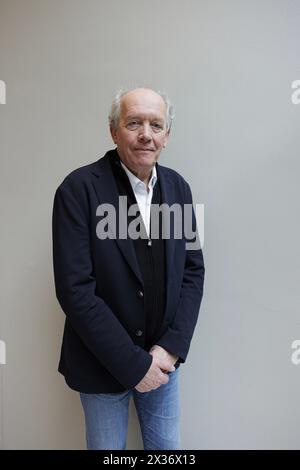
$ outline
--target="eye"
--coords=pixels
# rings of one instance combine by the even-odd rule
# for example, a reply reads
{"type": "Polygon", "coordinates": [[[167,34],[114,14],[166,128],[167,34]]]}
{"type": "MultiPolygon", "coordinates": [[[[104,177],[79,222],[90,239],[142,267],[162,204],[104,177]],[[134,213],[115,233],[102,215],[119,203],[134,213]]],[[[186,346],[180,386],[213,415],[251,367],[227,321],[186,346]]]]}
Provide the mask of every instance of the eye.
{"type": "Polygon", "coordinates": [[[151,124],[152,129],[156,132],[158,132],[162,130],[163,128],[163,126],[159,123],[154,122],[154,123],[151,124]]]}
{"type": "Polygon", "coordinates": [[[136,120],[132,120],[130,121],[126,124],[126,128],[130,130],[134,130],[138,129],[139,125],[139,122],[136,120]]]}

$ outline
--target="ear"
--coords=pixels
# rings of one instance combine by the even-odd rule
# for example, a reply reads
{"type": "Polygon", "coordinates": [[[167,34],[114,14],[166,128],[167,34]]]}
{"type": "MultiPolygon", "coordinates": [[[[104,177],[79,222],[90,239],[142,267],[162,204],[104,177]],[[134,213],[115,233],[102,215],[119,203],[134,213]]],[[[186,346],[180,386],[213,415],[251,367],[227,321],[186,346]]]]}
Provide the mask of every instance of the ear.
{"type": "Polygon", "coordinates": [[[114,143],[117,145],[117,130],[112,127],[112,125],[110,125],[110,132],[114,143]]]}
{"type": "Polygon", "coordinates": [[[163,148],[165,148],[167,144],[169,138],[170,132],[170,128],[166,133],[163,144],[163,148]]]}

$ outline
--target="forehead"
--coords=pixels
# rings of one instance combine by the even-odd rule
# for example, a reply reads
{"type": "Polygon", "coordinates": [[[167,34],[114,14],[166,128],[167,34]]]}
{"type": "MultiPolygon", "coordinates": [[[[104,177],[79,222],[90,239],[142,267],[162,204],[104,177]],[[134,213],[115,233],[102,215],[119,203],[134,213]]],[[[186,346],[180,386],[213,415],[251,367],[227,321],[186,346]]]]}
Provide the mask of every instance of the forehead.
{"type": "Polygon", "coordinates": [[[123,96],[121,102],[121,117],[125,118],[129,116],[153,117],[157,117],[165,119],[166,115],[166,107],[165,103],[163,99],[160,95],[155,92],[151,90],[142,89],[138,89],[130,92],[123,96]]]}

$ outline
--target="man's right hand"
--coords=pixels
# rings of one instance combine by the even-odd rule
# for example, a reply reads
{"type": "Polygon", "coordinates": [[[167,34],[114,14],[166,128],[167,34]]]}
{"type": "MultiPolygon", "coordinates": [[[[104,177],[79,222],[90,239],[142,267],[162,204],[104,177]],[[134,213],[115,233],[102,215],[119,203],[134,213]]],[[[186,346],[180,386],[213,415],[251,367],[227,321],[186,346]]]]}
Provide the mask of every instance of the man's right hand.
{"type": "Polygon", "coordinates": [[[147,373],[144,377],[135,387],[136,390],[143,393],[153,390],[159,387],[164,384],[168,383],[169,379],[168,372],[173,372],[176,370],[173,364],[168,360],[164,359],[164,360],[153,357],[152,363],[150,368],[147,373]],[[165,374],[163,370],[167,372],[165,374]]]}

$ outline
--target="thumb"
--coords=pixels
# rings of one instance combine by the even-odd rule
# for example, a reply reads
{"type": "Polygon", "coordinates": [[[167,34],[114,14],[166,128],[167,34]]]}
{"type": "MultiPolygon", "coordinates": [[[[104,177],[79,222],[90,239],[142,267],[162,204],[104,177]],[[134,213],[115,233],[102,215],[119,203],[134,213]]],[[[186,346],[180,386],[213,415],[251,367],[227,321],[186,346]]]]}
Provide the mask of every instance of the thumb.
{"type": "Polygon", "coordinates": [[[176,370],[174,365],[173,365],[168,361],[164,361],[166,360],[162,361],[161,365],[159,366],[163,369],[162,370],[169,372],[174,372],[176,370]]]}

